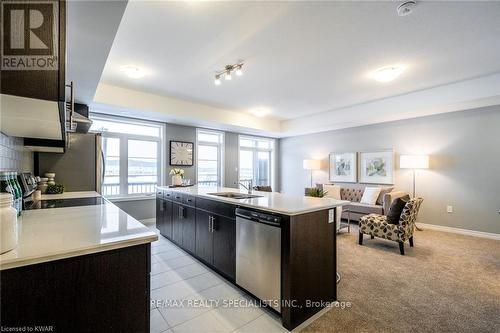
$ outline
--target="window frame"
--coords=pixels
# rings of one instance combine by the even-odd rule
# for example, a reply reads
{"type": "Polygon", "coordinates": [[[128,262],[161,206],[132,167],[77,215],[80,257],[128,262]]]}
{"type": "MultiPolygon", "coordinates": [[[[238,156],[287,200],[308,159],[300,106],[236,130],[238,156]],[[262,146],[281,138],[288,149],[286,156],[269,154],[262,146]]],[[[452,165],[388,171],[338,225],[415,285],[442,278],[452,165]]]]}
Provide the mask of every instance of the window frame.
{"type": "Polygon", "coordinates": [[[118,195],[107,195],[104,197],[117,201],[130,199],[135,200],[154,197],[156,191],[145,193],[140,193],[132,194],[128,193],[129,180],[128,165],[129,160],[128,151],[128,141],[131,140],[157,142],[157,186],[163,186],[165,170],[165,141],[166,127],[164,123],[124,117],[118,116],[106,115],[93,112],[89,114],[91,119],[97,119],[105,121],[120,122],[127,124],[155,126],[159,128],[159,137],[145,135],[122,133],[106,131],[90,131],[93,133],[101,133],[103,138],[115,138],[119,139],[120,146],[119,151],[120,156],[119,159],[120,170],[119,177],[119,186],[120,190],[118,195]]]}
{"type": "Polygon", "coordinates": [[[199,145],[200,143],[204,146],[216,147],[218,152],[217,161],[217,186],[223,186],[225,181],[224,162],[225,138],[225,132],[208,129],[200,128],[196,128],[196,152],[197,150],[196,159],[196,176],[197,184],[199,181],[199,155],[199,145]],[[220,135],[220,142],[218,143],[206,141],[199,141],[199,132],[203,133],[220,135]]]}
{"type": "MultiPolygon", "coordinates": [[[[270,156],[269,165],[269,186],[272,186],[273,190],[276,188],[275,163],[276,139],[272,138],[254,136],[244,135],[238,135],[238,183],[241,181],[240,174],[241,167],[240,162],[240,151],[248,151],[252,152],[253,156],[253,170],[252,181],[254,182],[257,175],[258,165],[258,152],[268,152],[270,156]],[[241,146],[241,140],[250,140],[255,142],[254,147],[241,146]],[[257,141],[268,141],[270,144],[270,148],[262,148],[258,147],[257,141]]],[[[257,184],[253,183],[253,187],[257,184]]]]}

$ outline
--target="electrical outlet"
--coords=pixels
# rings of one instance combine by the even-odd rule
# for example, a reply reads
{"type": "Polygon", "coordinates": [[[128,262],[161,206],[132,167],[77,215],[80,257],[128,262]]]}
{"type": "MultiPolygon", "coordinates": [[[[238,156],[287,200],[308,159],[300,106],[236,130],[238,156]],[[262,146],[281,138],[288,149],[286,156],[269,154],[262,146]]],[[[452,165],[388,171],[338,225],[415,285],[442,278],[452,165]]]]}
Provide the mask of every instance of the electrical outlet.
{"type": "Polygon", "coordinates": [[[447,213],[453,213],[453,206],[449,205],[447,207],[447,213]]]}

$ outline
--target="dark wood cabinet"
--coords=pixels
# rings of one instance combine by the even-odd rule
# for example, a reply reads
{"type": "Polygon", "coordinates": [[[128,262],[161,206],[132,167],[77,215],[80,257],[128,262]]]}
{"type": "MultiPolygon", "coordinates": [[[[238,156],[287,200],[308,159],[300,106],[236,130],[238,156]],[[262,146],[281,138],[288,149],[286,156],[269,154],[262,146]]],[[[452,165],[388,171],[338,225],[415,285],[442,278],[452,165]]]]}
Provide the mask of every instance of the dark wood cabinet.
{"type": "Polygon", "coordinates": [[[173,241],[178,245],[182,247],[183,225],[183,220],[182,216],[183,212],[181,208],[183,207],[183,206],[177,203],[173,203],[172,206],[172,241],[173,241]]]}
{"type": "Polygon", "coordinates": [[[232,279],[235,279],[236,261],[236,220],[221,216],[214,216],[213,223],[213,263],[214,267],[232,279]]]}
{"type": "Polygon", "coordinates": [[[198,257],[204,261],[209,264],[213,264],[213,234],[211,230],[211,223],[212,215],[205,211],[197,210],[196,215],[196,248],[195,253],[198,257]]]}
{"type": "Polygon", "coordinates": [[[172,239],[173,227],[173,204],[171,201],[167,200],[162,200],[165,202],[164,213],[162,222],[164,227],[163,226],[163,231],[162,235],[170,239],[172,239]]]}
{"type": "Polygon", "coordinates": [[[235,210],[236,206],[171,191],[159,190],[157,194],[157,227],[162,235],[170,239],[185,250],[193,254],[200,259],[217,270],[231,280],[235,280],[236,254],[236,231],[235,210]]]}
{"type": "Polygon", "coordinates": [[[139,245],[25,266],[0,271],[2,286],[0,292],[2,327],[25,327],[37,328],[47,327],[45,331],[66,332],[150,332],[150,289],[151,249],[150,243],[139,245]]]}
{"type": "Polygon", "coordinates": [[[181,206],[182,216],[182,247],[186,250],[194,254],[195,252],[196,243],[195,239],[196,237],[196,209],[192,207],[186,206],[181,206]]]}
{"type": "Polygon", "coordinates": [[[165,203],[166,201],[161,199],[157,197],[156,204],[156,226],[157,228],[160,232],[160,234],[164,235],[163,229],[164,225],[163,224],[165,212],[164,213],[165,207],[165,203]]]}
{"type": "Polygon", "coordinates": [[[201,259],[212,266],[227,277],[233,280],[235,279],[236,253],[236,221],[230,218],[218,215],[202,210],[198,209],[196,215],[196,255],[201,259]]]}

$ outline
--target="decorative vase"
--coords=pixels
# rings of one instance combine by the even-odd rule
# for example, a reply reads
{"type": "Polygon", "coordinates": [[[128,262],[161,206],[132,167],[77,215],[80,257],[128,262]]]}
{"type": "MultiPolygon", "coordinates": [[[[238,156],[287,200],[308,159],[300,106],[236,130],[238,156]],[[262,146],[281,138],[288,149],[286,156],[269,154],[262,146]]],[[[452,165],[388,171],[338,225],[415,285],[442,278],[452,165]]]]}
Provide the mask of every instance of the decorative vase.
{"type": "Polygon", "coordinates": [[[177,186],[183,185],[182,184],[182,176],[180,175],[173,175],[172,178],[172,185],[177,186]]]}

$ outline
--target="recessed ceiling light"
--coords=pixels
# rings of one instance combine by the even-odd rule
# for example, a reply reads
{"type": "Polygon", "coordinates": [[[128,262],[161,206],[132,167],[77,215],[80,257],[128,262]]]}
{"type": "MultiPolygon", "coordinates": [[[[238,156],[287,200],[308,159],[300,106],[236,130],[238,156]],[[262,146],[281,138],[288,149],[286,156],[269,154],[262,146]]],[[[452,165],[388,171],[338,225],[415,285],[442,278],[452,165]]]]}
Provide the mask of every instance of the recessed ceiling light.
{"type": "Polygon", "coordinates": [[[121,69],[127,76],[131,78],[138,79],[144,77],[146,74],[145,70],[137,66],[131,65],[126,65],[128,66],[123,66],[121,69]]]}
{"type": "Polygon", "coordinates": [[[250,113],[255,116],[259,117],[263,117],[271,113],[271,111],[269,108],[265,107],[258,107],[250,110],[250,113]]]}
{"type": "Polygon", "coordinates": [[[383,82],[389,82],[395,79],[402,74],[405,69],[403,66],[389,66],[381,68],[375,71],[372,76],[376,81],[383,82]]]}

